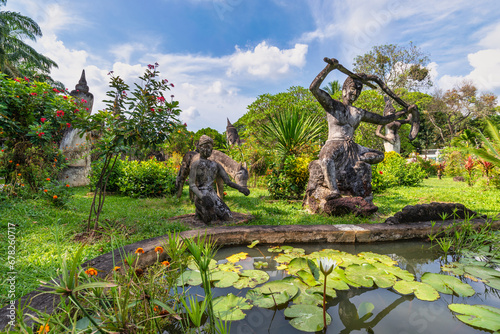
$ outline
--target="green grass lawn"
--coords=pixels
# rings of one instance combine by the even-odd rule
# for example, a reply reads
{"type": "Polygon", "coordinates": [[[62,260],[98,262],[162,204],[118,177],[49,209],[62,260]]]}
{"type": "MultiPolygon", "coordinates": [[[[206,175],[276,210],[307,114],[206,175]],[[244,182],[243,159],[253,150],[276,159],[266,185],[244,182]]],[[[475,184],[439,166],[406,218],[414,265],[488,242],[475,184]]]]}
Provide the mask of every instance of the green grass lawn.
{"type": "MultiPolygon", "coordinates": [[[[0,220],[1,232],[0,258],[6,259],[8,254],[7,241],[7,226],[9,222],[16,225],[16,268],[17,274],[16,295],[20,297],[38,286],[40,279],[46,280],[56,275],[60,257],[67,253],[73,253],[82,244],[74,238],[79,233],[84,232],[92,197],[86,195],[89,189],[81,187],[73,189],[74,194],[67,208],[61,209],[55,208],[42,200],[33,200],[0,202],[0,220]]],[[[232,211],[252,214],[256,217],[249,225],[274,225],[351,224],[383,222],[385,218],[400,210],[405,206],[439,201],[448,202],[459,202],[471,209],[490,216],[498,215],[500,208],[500,190],[484,190],[474,187],[468,187],[464,182],[454,182],[448,178],[441,180],[433,178],[424,181],[421,186],[412,188],[393,188],[375,196],[374,202],[379,208],[378,214],[371,218],[343,217],[329,217],[322,215],[310,215],[302,207],[301,202],[271,201],[266,190],[251,188],[251,194],[247,197],[232,189],[227,189],[226,202],[232,211]]],[[[114,247],[165,234],[169,231],[181,231],[188,228],[168,218],[194,212],[194,205],[189,202],[186,185],[181,200],[172,197],[164,198],[136,199],[115,195],[107,195],[100,223],[105,227],[99,240],[85,244],[84,261],[109,251],[114,247]],[[111,239],[116,242],[111,246],[111,239]]],[[[9,269],[4,259],[0,265],[2,283],[9,269]]],[[[6,284],[2,284],[0,292],[2,306],[6,301],[6,284]]]]}

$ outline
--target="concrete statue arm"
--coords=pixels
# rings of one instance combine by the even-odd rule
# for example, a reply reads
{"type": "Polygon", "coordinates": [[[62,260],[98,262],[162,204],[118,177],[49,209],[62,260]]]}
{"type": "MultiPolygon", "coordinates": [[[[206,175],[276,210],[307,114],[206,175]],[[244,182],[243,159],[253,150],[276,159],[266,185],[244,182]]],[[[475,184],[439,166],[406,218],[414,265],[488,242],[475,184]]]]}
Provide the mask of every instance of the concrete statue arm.
{"type": "Polygon", "coordinates": [[[394,139],[392,139],[384,135],[381,131],[383,127],[383,125],[378,125],[378,126],[375,133],[376,135],[377,136],[390,143],[394,145],[395,142],[394,139]]]}
{"type": "Polygon", "coordinates": [[[330,59],[325,57],[324,60],[327,64],[325,68],[318,74],[312,82],[309,88],[312,93],[318,101],[326,111],[332,111],[336,109],[334,104],[342,104],[341,102],[334,99],[326,92],[320,88],[321,85],[324,80],[331,71],[335,70],[338,63],[338,61],[334,59],[330,59]]]}
{"type": "Polygon", "coordinates": [[[247,197],[250,193],[249,189],[245,187],[243,187],[231,181],[227,173],[224,169],[220,164],[217,164],[218,172],[219,175],[226,184],[231,187],[238,190],[238,191],[242,193],[247,197]]]}
{"type": "Polygon", "coordinates": [[[363,116],[362,121],[374,124],[383,125],[385,125],[394,121],[403,116],[405,116],[412,112],[413,110],[417,108],[416,105],[412,105],[408,107],[410,108],[385,116],[380,115],[367,111],[366,110],[363,116]]]}
{"type": "Polygon", "coordinates": [[[197,167],[199,163],[199,160],[197,160],[192,163],[190,167],[189,180],[189,186],[190,190],[194,193],[195,196],[201,199],[204,195],[202,193],[196,185],[196,173],[197,167]]]}

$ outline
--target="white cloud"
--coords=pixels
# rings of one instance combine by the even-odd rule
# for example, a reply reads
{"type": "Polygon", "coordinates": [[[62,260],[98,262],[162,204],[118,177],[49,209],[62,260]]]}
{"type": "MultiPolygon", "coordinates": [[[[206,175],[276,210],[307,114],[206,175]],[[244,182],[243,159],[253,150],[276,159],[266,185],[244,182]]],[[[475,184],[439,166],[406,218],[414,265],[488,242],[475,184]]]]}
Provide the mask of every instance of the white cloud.
{"type": "Polygon", "coordinates": [[[270,46],[265,42],[261,42],[252,50],[243,51],[238,47],[236,47],[236,53],[229,57],[230,68],[226,71],[227,75],[239,74],[246,73],[256,77],[264,78],[274,78],[279,77],[290,72],[290,66],[302,68],[305,64],[305,57],[308,50],[308,46],[304,44],[295,44],[293,49],[282,50],[274,46],[270,46]]]}

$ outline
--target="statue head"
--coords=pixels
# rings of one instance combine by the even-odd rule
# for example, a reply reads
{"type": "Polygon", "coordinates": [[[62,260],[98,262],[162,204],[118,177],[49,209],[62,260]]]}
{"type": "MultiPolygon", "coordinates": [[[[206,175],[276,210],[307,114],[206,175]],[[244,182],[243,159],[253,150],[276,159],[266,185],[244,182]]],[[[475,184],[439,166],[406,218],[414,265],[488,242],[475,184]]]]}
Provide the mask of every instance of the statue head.
{"type": "Polygon", "coordinates": [[[359,80],[354,79],[350,76],[346,78],[342,87],[342,95],[344,104],[349,104],[349,105],[355,102],[359,96],[363,87],[363,83],[359,80]]]}
{"type": "Polygon", "coordinates": [[[213,147],[214,142],[213,139],[206,135],[202,135],[199,140],[198,145],[199,152],[201,157],[206,159],[206,158],[210,157],[211,153],[212,153],[213,147]]]}

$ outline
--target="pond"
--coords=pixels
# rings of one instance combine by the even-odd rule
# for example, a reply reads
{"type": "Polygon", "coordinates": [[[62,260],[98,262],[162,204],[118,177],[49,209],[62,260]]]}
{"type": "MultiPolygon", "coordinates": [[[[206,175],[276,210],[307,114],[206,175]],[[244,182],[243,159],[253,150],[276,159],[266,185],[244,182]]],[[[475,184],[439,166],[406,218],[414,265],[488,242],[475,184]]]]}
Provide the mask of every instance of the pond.
{"type": "MultiPolygon", "coordinates": [[[[437,333],[441,332],[462,333],[484,333],[485,331],[464,323],[457,319],[457,315],[447,307],[451,304],[485,305],[500,308],[500,291],[483,283],[472,275],[456,276],[472,287],[471,293],[466,293],[451,284],[452,294],[439,293],[439,298],[434,301],[420,300],[427,298],[408,292],[400,293],[395,290],[395,286],[380,288],[388,277],[376,272],[374,266],[381,267],[386,264],[393,268],[405,270],[399,273],[393,270],[394,275],[399,275],[398,280],[405,275],[414,275],[414,280],[420,282],[424,273],[440,273],[450,277],[449,272],[442,271],[443,260],[436,252],[430,249],[430,244],[414,241],[367,244],[296,244],[272,250],[271,246],[258,244],[252,249],[245,246],[223,248],[218,251],[216,260],[219,268],[230,269],[236,267],[241,274],[267,263],[267,268],[259,268],[270,276],[268,282],[274,281],[293,280],[300,286],[297,295],[303,294],[303,298],[295,298],[283,303],[279,303],[278,293],[273,295],[273,303],[280,305],[266,308],[254,306],[248,310],[243,310],[246,318],[232,322],[231,333],[302,333],[300,322],[284,315],[287,309],[294,305],[309,304],[318,309],[322,308],[322,292],[311,293],[311,275],[297,273],[302,269],[309,270],[303,265],[308,261],[304,259],[290,261],[294,256],[307,258],[307,254],[336,256],[344,253],[346,263],[340,264],[337,274],[346,272],[349,279],[358,283],[358,287],[354,287],[352,281],[345,290],[335,289],[336,298],[327,297],[327,312],[331,318],[331,323],[327,328],[327,333],[437,333]],[[366,277],[358,276],[359,272],[366,274],[370,270],[375,270],[373,287],[367,287],[366,277]],[[242,253],[248,253],[247,257],[238,261],[238,257],[231,259],[233,264],[225,258],[242,253]],[[462,295],[475,293],[469,297],[459,297],[456,291],[462,295]],[[352,269],[364,266],[358,273],[352,269]]],[[[248,298],[248,291],[253,289],[249,287],[237,288],[232,286],[225,288],[213,288],[214,303],[224,296],[234,295],[239,297],[248,298]]],[[[190,286],[190,292],[203,295],[203,289],[199,286],[190,286]]],[[[298,313],[307,313],[305,309],[298,309],[298,313]]],[[[396,278],[386,286],[394,285],[396,278]]],[[[451,268],[457,273],[461,268],[451,268]]],[[[248,304],[257,304],[247,299],[248,304]]],[[[258,283],[257,289],[263,285],[258,283]]]]}

